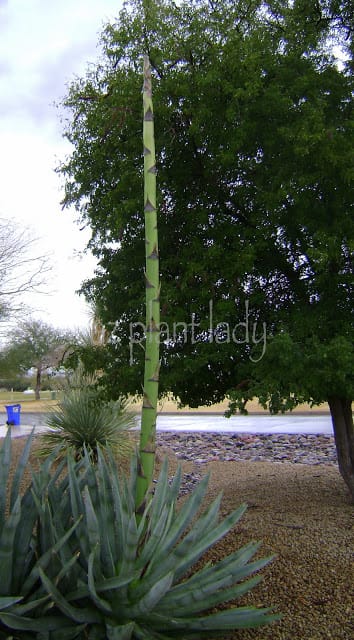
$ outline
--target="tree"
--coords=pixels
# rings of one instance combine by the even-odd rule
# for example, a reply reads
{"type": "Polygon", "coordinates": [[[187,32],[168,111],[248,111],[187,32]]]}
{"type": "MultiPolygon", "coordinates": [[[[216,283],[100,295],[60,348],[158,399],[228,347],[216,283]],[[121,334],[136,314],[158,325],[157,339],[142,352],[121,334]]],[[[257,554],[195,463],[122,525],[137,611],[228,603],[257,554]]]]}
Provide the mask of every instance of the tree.
{"type": "Polygon", "coordinates": [[[73,337],[69,334],[53,327],[38,320],[28,320],[22,322],[14,329],[7,345],[3,351],[2,356],[3,363],[7,362],[10,370],[24,373],[31,368],[36,368],[36,374],[35,397],[39,401],[42,381],[42,375],[48,368],[55,369],[59,368],[63,363],[73,344],[73,337]]]}
{"type": "Polygon", "coordinates": [[[32,236],[30,230],[26,228],[21,228],[12,220],[0,218],[0,320],[8,322],[15,314],[17,318],[23,309],[23,295],[29,292],[45,289],[46,277],[51,268],[48,255],[37,255],[36,246],[37,239],[32,236]]]}
{"type": "Polygon", "coordinates": [[[65,133],[75,150],[60,170],[66,179],[65,206],[74,204],[92,230],[90,248],[100,261],[95,277],[82,286],[87,298],[98,306],[103,323],[114,331],[106,352],[105,373],[108,392],[140,392],[144,334],[142,270],[144,245],[139,192],[140,140],[137,122],[141,49],[149,52],[154,74],[159,183],[160,241],[163,279],[162,312],[162,391],[171,391],[190,406],[212,403],[230,394],[234,410],[256,393],[272,412],[294,407],[300,401],[329,401],[341,473],[354,497],[354,435],[351,408],[353,393],[352,358],[353,331],[351,301],[351,252],[353,244],[353,135],[352,16],[348,2],[241,2],[197,0],[176,5],[168,0],[150,3],[150,23],[143,20],[142,3],[136,0],[124,7],[117,24],[107,26],[102,36],[104,58],[97,67],[72,84],[65,102],[73,117],[65,133]],[[346,49],[347,61],[340,66],[331,51],[335,42],[346,49]]]}

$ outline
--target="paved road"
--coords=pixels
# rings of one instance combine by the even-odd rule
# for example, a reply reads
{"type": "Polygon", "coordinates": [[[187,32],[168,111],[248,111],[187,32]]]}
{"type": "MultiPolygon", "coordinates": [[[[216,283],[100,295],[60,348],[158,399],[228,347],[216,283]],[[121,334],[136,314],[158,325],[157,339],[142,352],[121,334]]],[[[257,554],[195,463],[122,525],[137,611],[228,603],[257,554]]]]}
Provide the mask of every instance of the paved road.
{"type": "MultiPolygon", "coordinates": [[[[264,415],[234,416],[228,420],[221,415],[210,415],[205,414],[199,415],[173,415],[159,414],[157,422],[157,429],[161,431],[192,431],[238,433],[242,432],[266,434],[270,433],[329,434],[333,433],[330,415],[298,415],[300,414],[274,416],[264,415]]],[[[21,426],[13,427],[13,436],[21,436],[29,433],[34,426],[37,433],[45,430],[45,413],[25,413],[20,415],[21,426]]],[[[0,414],[0,438],[6,434],[6,414],[0,414]]]]}

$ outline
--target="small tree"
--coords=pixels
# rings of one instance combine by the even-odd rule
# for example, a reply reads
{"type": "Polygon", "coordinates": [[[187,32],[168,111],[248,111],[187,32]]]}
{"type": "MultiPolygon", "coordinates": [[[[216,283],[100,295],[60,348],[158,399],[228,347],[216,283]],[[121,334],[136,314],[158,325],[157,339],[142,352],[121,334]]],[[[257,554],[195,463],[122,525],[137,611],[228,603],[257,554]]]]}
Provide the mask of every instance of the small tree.
{"type": "Polygon", "coordinates": [[[23,295],[31,291],[44,291],[46,282],[45,276],[51,269],[48,254],[38,254],[36,248],[37,239],[32,236],[30,230],[26,228],[19,228],[15,222],[4,218],[0,218],[0,321],[9,321],[16,311],[16,318],[23,309],[23,295]]]}
{"type": "Polygon", "coordinates": [[[49,368],[58,368],[63,362],[73,340],[73,337],[68,332],[64,332],[40,321],[31,319],[23,322],[13,330],[8,344],[3,353],[3,361],[7,361],[11,370],[21,374],[32,368],[36,368],[35,398],[39,401],[42,381],[42,375],[45,370],[49,368]]]}

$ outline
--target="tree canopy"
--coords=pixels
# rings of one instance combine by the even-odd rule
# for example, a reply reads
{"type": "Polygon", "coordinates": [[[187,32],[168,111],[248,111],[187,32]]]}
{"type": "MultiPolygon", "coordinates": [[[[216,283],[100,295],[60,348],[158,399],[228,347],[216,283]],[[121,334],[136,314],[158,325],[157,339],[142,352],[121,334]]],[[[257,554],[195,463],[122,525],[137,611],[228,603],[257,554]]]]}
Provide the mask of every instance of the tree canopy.
{"type": "Polygon", "coordinates": [[[65,356],[70,353],[70,348],[74,341],[73,336],[67,332],[53,327],[39,320],[29,319],[19,323],[12,331],[8,338],[8,342],[2,351],[0,361],[1,369],[5,368],[13,374],[26,373],[30,368],[35,368],[36,372],[36,387],[35,389],[36,399],[40,399],[41,382],[43,372],[50,368],[55,370],[64,364],[65,356]]]}
{"type": "Polygon", "coordinates": [[[91,249],[100,261],[95,277],[83,285],[83,291],[98,310],[103,323],[114,331],[102,363],[109,392],[141,392],[144,326],[144,246],[141,210],[142,158],[140,114],[142,53],[148,53],[154,72],[161,270],[162,389],[173,393],[190,406],[212,403],[230,394],[232,408],[243,407],[246,399],[256,394],[273,412],[294,407],[299,401],[330,402],[332,413],[344,419],[347,446],[352,445],[350,465],[354,470],[354,438],[350,408],[353,391],[353,323],[351,299],[351,254],[353,247],[353,9],[348,1],[320,0],[315,2],[200,0],[184,2],[135,0],[125,5],[116,24],[107,25],[102,35],[102,56],[98,64],[71,85],[64,104],[71,113],[65,134],[74,147],[71,155],[59,169],[66,181],[64,205],[75,205],[83,223],[92,227],[91,249]],[[339,49],[344,59],[340,63],[335,54],[339,49]]]}

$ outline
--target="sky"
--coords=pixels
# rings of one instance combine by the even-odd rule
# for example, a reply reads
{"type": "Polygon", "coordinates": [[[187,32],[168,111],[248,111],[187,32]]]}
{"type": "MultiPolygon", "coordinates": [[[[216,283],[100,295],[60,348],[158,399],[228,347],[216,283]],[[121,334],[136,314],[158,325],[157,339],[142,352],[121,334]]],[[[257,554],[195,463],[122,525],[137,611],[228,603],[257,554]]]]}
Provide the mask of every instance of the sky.
{"type": "Polygon", "coordinates": [[[28,228],[32,236],[38,238],[35,251],[39,255],[46,253],[51,254],[50,294],[34,294],[25,302],[34,308],[33,316],[56,327],[68,328],[89,327],[90,311],[82,296],[75,293],[83,280],[93,275],[95,264],[92,255],[80,256],[89,237],[88,230],[79,231],[74,210],[63,210],[60,203],[63,196],[63,179],[53,171],[72,149],[64,137],[58,109],[55,105],[65,96],[68,83],[76,76],[83,76],[89,62],[95,62],[99,55],[99,37],[104,24],[118,15],[122,0],[0,0],[0,219],[11,219],[28,228]]]}

